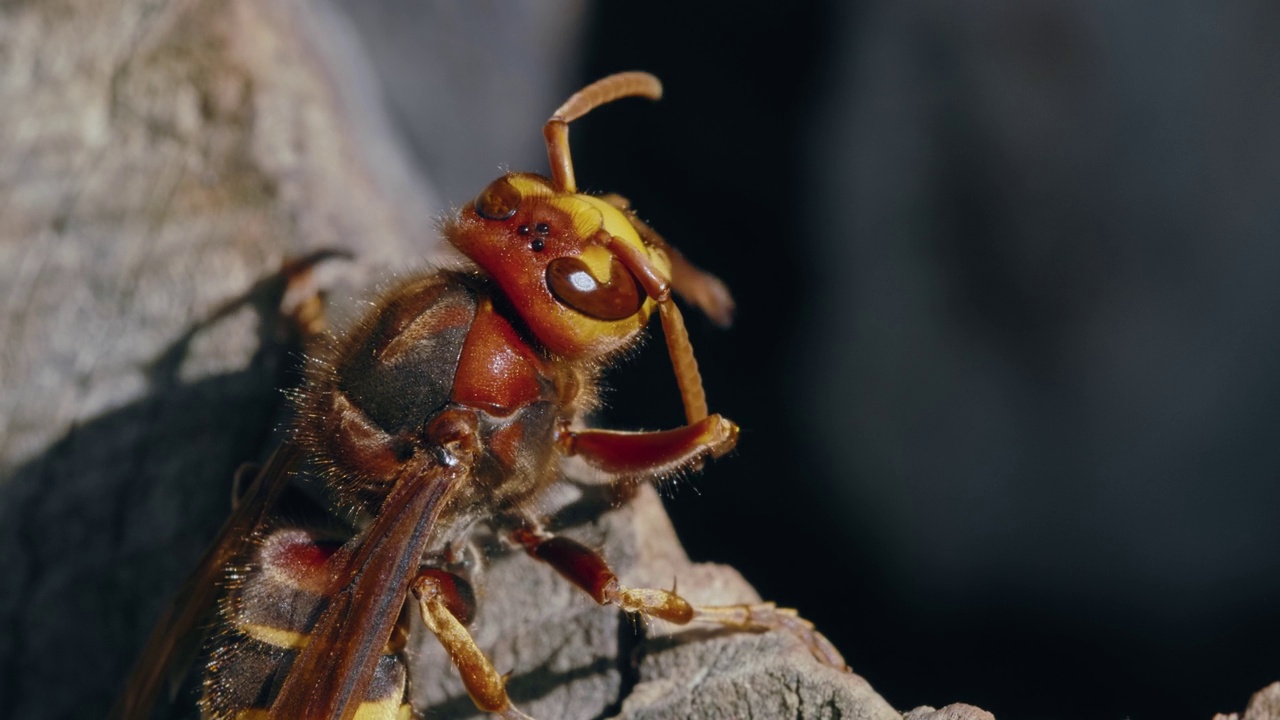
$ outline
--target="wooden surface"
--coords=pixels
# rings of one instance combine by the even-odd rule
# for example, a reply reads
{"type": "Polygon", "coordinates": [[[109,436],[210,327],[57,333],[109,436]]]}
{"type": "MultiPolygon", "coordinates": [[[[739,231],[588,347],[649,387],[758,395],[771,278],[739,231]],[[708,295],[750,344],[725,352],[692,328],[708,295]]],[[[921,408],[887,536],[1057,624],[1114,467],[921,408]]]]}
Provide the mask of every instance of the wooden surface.
{"type": "Polygon", "coordinates": [[[330,28],[307,2],[153,2],[110,0],[92,3],[29,2],[0,4],[0,407],[0,706],[10,718],[92,717],[103,714],[151,623],[228,509],[230,474],[240,462],[262,456],[271,437],[290,363],[276,339],[280,284],[272,279],[284,256],[341,246],[359,254],[362,263],[342,265],[343,280],[354,287],[368,282],[357,271],[398,258],[420,262],[432,247],[431,217],[438,203],[389,152],[379,152],[376,116],[357,115],[332,84],[330,28]]]}

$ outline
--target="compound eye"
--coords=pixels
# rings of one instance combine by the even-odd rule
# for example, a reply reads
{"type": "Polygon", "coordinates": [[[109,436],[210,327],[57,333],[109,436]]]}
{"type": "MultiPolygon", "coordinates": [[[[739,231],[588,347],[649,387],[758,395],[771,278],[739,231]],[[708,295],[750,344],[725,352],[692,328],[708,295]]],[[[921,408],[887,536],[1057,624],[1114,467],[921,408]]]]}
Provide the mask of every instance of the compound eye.
{"type": "Polygon", "coordinates": [[[555,259],[547,266],[546,277],[548,288],[561,303],[589,317],[600,320],[615,321],[631,317],[640,311],[645,299],[634,276],[615,259],[610,262],[610,277],[607,284],[602,284],[594,278],[580,259],[569,257],[555,259]]]}
{"type": "Polygon", "coordinates": [[[492,182],[480,195],[475,202],[475,210],[481,217],[491,220],[506,220],[515,215],[520,204],[521,198],[520,192],[504,177],[492,182]]]}

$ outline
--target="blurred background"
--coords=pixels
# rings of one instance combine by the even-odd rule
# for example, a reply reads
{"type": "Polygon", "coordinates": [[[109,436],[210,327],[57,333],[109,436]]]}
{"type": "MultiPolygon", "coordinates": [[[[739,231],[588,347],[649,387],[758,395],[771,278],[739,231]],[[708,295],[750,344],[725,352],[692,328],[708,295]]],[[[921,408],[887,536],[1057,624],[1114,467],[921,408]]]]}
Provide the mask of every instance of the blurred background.
{"type": "MultiPolygon", "coordinates": [[[[572,90],[611,71],[642,68],[662,77],[667,96],[657,105],[633,101],[604,109],[572,129],[579,183],[592,190],[621,192],[673,243],[728,282],[739,299],[738,321],[728,333],[696,318],[690,324],[712,407],[744,426],[739,452],[674,491],[667,504],[693,558],[734,564],[768,598],[798,608],[843,649],[853,667],[898,708],[965,700],[1006,717],[1203,717],[1242,705],[1249,693],[1280,677],[1274,642],[1280,635],[1280,246],[1280,6],[1265,2],[802,2],[753,6],[740,3],[439,4],[344,2],[385,84],[390,113],[449,202],[464,202],[503,165],[544,172],[539,123],[572,90]],[[423,75],[452,72],[452,98],[428,97],[423,75]]],[[[659,342],[612,374],[607,425],[664,428],[681,416],[659,342]]]]}

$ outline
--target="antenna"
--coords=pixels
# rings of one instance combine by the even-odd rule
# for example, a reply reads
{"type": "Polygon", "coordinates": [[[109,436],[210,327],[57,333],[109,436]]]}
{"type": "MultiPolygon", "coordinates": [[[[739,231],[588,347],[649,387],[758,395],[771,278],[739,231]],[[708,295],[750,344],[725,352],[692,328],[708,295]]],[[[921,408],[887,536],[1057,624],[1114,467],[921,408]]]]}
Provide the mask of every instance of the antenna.
{"type": "Polygon", "coordinates": [[[622,98],[636,96],[658,101],[662,94],[662,83],[652,74],[638,71],[632,71],[614,74],[601,79],[578,91],[556,110],[544,126],[543,134],[547,145],[553,183],[559,191],[576,194],[577,190],[568,139],[568,124],[581,117],[597,107],[622,98]]]}

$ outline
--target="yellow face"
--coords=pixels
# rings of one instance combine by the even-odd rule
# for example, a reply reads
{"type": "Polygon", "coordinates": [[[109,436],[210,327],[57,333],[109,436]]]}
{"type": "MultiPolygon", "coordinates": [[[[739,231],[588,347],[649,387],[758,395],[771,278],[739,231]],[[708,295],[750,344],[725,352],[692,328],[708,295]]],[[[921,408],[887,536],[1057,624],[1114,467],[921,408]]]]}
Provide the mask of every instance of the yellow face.
{"type": "Polygon", "coordinates": [[[571,358],[603,357],[630,344],[647,322],[656,304],[609,246],[619,242],[643,254],[661,277],[670,279],[670,262],[663,250],[647,247],[623,212],[594,196],[556,191],[548,180],[537,175],[512,173],[494,182],[446,228],[446,235],[454,245],[492,277],[539,341],[555,354],[571,358]]]}

